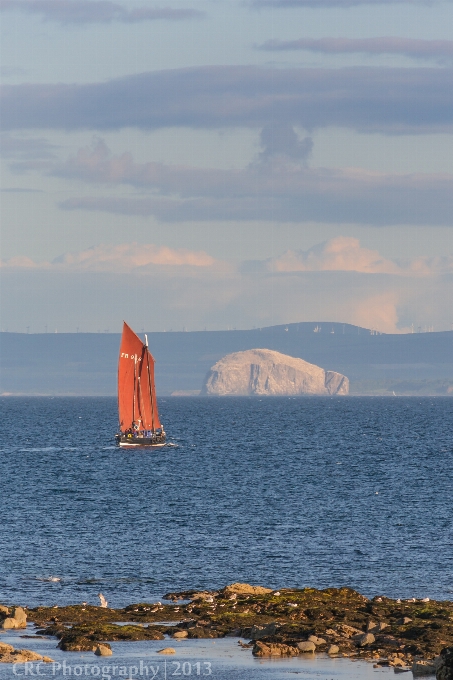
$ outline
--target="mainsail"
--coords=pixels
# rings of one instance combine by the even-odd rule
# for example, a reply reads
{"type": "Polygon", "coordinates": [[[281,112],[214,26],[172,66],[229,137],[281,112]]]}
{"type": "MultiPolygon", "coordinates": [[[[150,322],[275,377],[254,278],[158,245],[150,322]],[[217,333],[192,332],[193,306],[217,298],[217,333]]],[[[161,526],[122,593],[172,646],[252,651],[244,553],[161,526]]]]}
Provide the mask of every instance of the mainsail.
{"type": "Polygon", "coordinates": [[[118,366],[118,404],[120,429],[123,433],[130,428],[153,431],[161,427],[158,414],[154,380],[154,360],[147,347],[124,321],[118,366]]]}

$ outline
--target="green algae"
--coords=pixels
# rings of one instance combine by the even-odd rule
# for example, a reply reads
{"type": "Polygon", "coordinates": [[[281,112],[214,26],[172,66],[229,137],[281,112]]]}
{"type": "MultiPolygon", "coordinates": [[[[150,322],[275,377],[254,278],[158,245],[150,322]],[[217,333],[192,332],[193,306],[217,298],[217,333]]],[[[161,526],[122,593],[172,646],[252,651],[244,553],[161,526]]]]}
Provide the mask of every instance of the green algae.
{"type": "Polygon", "coordinates": [[[228,594],[227,590],[207,592],[187,591],[166,594],[173,604],[139,602],[120,609],[112,609],[79,605],[57,608],[39,607],[28,612],[28,618],[40,626],[45,625],[44,634],[56,636],[60,641],[61,648],[69,649],[104,641],[162,639],[164,633],[172,634],[185,629],[189,638],[211,638],[235,635],[250,639],[257,635],[265,642],[293,646],[313,634],[327,641],[318,651],[323,651],[330,644],[338,645],[341,654],[373,658],[398,653],[409,660],[415,656],[431,658],[440,653],[443,648],[453,646],[453,602],[426,602],[400,601],[382,596],[370,600],[351,588],[344,588],[311,589],[285,589],[262,594],[250,593],[228,594]],[[362,648],[358,639],[370,630],[375,640],[362,648]],[[261,636],[259,629],[274,623],[272,635],[261,636]],[[158,622],[176,622],[177,626],[158,626],[158,622]],[[126,621],[129,625],[114,625],[126,621]]]}

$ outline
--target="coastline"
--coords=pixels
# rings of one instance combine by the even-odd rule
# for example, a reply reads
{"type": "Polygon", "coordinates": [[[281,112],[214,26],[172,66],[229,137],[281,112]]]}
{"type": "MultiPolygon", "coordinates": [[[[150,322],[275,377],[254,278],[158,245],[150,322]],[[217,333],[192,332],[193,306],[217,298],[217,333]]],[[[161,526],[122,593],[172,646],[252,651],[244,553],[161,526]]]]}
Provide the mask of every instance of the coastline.
{"type": "MultiPolygon", "coordinates": [[[[172,645],[182,642],[190,646],[192,641],[240,638],[234,643],[243,652],[258,659],[325,658],[372,662],[374,669],[394,669],[397,673],[411,670],[416,674],[434,673],[441,651],[453,647],[453,601],[411,600],[402,601],[379,596],[369,599],[350,588],[304,589],[272,589],[246,584],[233,584],[216,591],[186,591],[167,593],[161,598],[167,602],[138,602],[121,609],[83,604],[68,606],[38,607],[26,610],[27,623],[34,626],[35,635],[54,642],[62,652],[93,653],[100,645],[109,649],[111,642],[153,642],[164,646],[169,635],[172,645]]],[[[8,614],[15,615],[12,607],[8,614]]]]}

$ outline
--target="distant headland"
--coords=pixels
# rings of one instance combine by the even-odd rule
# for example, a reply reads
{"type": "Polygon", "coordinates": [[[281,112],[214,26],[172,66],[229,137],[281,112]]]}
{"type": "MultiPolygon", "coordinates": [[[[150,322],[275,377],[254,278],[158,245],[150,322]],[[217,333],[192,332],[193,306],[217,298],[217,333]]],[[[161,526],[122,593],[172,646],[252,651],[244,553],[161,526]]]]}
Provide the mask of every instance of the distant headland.
{"type": "MultiPolygon", "coordinates": [[[[200,392],[207,373],[215,363],[227,354],[260,348],[276,351],[334,371],[350,378],[350,395],[439,395],[453,395],[453,331],[404,334],[378,334],[373,330],[347,324],[315,321],[265,327],[248,330],[181,332],[148,332],[149,345],[156,362],[156,386],[159,395],[194,395],[200,392]]],[[[116,395],[116,374],[120,333],[50,333],[46,334],[0,333],[0,394],[111,396],[116,395]]]]}

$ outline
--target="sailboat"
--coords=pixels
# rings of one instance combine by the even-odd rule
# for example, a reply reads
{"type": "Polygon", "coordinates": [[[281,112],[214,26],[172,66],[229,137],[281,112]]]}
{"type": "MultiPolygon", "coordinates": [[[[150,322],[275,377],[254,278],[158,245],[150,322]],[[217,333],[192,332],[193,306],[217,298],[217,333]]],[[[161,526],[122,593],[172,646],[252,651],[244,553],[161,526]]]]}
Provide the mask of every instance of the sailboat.
{"type": "Polygon", "coordinates": [[[146,334],[144,343],[125,322],[124,322],[118,362],[118,396],[119,430],[115,437],[117,444],[121,447],[160,447],[165,445],[166,435],[159,419],[154,378],[154,359],[148,349],[148,340],[146,334]]]}

